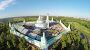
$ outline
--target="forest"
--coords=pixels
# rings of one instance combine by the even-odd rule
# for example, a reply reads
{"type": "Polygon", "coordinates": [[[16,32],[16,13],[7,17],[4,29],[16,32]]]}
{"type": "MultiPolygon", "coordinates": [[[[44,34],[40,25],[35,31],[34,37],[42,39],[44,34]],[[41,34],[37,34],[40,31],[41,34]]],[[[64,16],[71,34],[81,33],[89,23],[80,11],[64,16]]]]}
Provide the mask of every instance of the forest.
{"type": "MultiPolygon", "coordinates": [[[[69,17],[59,17],[53,16],[54,17],[54,20],[59,21],[61,19],[63,23],[64,23],[67,27],[69,23],[71,26],[71,31],[69,33],[65,34],[63,34],[61,39],[57,41],[55,41],[55,42],[52,46],[51,50],[90,50],[90,44],[86,43],[88,42],[87,38],[90,38],[90,21],[83,20],[75,18],[69,17]]],[[[24,19],[27,21],[25,22],[30,21],[36,21],[38,16],[24,16],[26,17],[22,17],[8,18],[0,19],[0,50],[30,50],[34,49],[35,50],[40,50],[36,47],[32,47],[30,43],[27,42],[24,38],[20,38],[10,33],[10,27],[8,25],[9,22],[13,23],[22,22],[23,22],[24,19]]],[[[50,20],[52,17],[52,15],[51,17],[50,15],[50,20]]],[[[44,17],[45,19],[45,16],[44,17]]]]}

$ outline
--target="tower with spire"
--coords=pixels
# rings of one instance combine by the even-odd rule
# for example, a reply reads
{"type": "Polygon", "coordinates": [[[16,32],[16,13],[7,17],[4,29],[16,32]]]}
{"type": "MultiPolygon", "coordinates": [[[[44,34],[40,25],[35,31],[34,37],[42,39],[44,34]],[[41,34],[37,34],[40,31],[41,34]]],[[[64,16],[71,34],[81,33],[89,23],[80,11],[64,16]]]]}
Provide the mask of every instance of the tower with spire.
{"type": "Polygon", "coordinates": [[[51,21],[53,22],[53,16],[51,21]]]}
{"type": "Polygon", "coordinates": [[[69,23],[67,30],[70,31],[71,31],[70,26],[70,25],[69,23]]]}
{"type": "Polygon", "coordinates": [[[61,24],[61,19],[60,22],[61,24]]]}
{"type": "Polygon", "coordinates": [[[9,27],[12,27],[11,23],[9,21],[9,27]]]}
{"type": "Polygon", "coordinates": [[[41,42],[42,46],[46,47],[47,45],[47,40],[45,36],[45,32],[43,32],[43,37],[41,37],[41,42]]]}
{"type": "Polygon", "coordinates": [[[41,14],[38,18],[37,23],[40,23],[38,24],[43,23],[43,20],[41,14]]]}
{"type": "Polygon", "coordinates": [[[24,25],[25,23],[25,18],[23,21],[24,25]]]}
{"type": "Polygon", "coordinates": [[[46,24],[47,22],[47,28],[49,28],[49,14],[47,12],[46,24]]]}
{"type": "Polygon", "coordinates": [[[41,14],[38,19],[39,20],[41,20],[41,14]]]}

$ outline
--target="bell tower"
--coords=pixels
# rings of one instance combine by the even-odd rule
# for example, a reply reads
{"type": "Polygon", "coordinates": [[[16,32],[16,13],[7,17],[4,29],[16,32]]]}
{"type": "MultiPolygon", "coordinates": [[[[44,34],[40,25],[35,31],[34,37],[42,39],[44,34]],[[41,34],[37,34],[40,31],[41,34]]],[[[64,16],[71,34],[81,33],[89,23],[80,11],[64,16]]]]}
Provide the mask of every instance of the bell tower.
{"type": "Polygon", "coordinates": [[[49,28],[49,13],[47,13],[46,24],[47,22],[47,28],[49,28]]]}

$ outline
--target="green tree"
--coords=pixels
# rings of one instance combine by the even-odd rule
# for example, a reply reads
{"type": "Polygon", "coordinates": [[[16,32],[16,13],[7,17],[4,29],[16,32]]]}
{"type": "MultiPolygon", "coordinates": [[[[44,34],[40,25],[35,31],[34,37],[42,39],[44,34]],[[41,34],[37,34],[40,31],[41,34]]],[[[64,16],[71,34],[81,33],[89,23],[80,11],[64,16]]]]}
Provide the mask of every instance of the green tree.
{"type": "Polygon", "coordinates": [[[9,42],[7,40],[7,45],[9,49],[11,47],[9,42]]]}
{"type": "Polygon", "coordinates": [[[27,43],[25,39],[23,38],[19,38],[19,43],[20,41],[19,45],[19,49],[21,50],[23,50],[27,47],[27,43]]]}
{"type": "Polygon", "coordinates": [[[66,42],[64,40],[62,43],[62,48],[66,47],[66,42]]]}
{"type": "Polygon", "coordinates": [[[4,37],[5,39],[4,34],[4,32],[2,32],[0,36],[0,42],[3,43],[4,41],[4,37]]]}
{"type": "Polygon", "coordinates": [[[83,38],[81,42],[82,42],[83,45],[87,43],[87,39],[85,38],[83,38]]]}

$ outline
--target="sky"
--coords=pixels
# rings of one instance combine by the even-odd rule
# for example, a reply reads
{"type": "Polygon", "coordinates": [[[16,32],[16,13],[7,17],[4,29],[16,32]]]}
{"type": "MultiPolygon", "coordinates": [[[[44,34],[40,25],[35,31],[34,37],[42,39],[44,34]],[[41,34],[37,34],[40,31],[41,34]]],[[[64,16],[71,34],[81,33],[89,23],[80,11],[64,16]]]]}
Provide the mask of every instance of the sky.
{"type": "Polygon", "coordinates": [[[36,16],[43,15],[47,15],[45,14],[49,13],[49,15],[54,16],[68,16],[77,17],[86,18],[90,18],[90,0],[0,0],[0,18],[16,17],[21,16],[34,16],[38,15],[36,16]]]}

